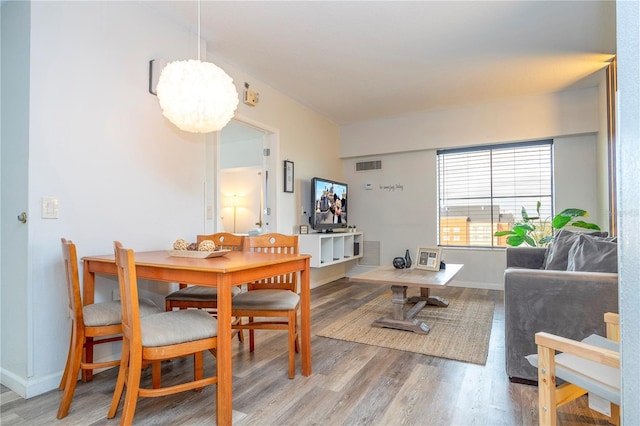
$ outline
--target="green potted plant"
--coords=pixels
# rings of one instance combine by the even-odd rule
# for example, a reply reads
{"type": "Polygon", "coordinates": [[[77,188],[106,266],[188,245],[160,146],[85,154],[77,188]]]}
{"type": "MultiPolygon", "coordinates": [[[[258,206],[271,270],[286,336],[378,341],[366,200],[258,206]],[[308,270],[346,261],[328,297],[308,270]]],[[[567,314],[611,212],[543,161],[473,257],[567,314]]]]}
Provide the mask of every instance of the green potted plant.
{"type": "Polygon", "coordinates": [[[593,223],[586,222],[579,218],[588,217],[589,213],[585,210],[574,208],[568,208],[551,218],[542,218],[540,212],[541,202],[537,202],[536,210],[538,216],[530,216],[523,206],[521,211],[522,221],[516,222],[511,230],[499,231],[495,232],[494,236],[501,237],[506,236],[506,243],[511,246],[518,246],[525,244],[533,247],[542,246],[547,246],[553,239],[556,231],[566,226],[594,230],[600,230],[599,226],[593,223]]]}

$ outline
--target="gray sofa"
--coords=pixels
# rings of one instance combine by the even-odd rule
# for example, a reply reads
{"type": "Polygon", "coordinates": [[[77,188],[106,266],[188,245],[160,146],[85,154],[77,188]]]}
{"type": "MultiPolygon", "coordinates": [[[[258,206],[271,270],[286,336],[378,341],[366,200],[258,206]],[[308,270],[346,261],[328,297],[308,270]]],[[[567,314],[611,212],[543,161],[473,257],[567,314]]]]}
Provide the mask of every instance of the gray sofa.
{"type": "Polygon", "coordinates": [[[578,340],[582,339],[594,333],[605,335],[603,316],[604,312],[618,312],[618,273],[584,272],[542,269],[545,262],[545,248],[531,247],[508,247],[507,252],[507,268],[505,272],[505,332],[506,372],[512,382],[537,382],[537,370],[528,363],[524,356],[537,352],[534,337],[535,333],[543,331],[578,340]]]}

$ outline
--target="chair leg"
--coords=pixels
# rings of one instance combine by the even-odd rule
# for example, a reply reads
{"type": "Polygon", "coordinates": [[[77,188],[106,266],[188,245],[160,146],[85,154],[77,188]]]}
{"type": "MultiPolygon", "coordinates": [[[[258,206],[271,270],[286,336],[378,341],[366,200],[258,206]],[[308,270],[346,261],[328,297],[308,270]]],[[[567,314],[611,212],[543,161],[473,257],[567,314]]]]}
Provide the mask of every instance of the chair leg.
{"type": "Polygon", "coordinates": [[[294,317],[295,321],[295,351],[296,353],[300,353],[300,343],[298,330],[297,317],[297,313],[294,317]]]}
{"type": "Polygon", "coordinates": [[[288,324],[288,351],[289,373],[289,378],[292,379],[295,377],[295,350],[297,338],[296,327],[296,312],[294,311],[289,313],[288,324]]]}
{"type": "MultiPolygon", "coordinates": [[[[83,361],[87,363],[93,363],[94,347],[94,341],[93,337],[86,337],[84,343],[84,352],[83,361]]],[[[84,382],[92,381],[93,375],[93,369],[82,369],[82,378],[84,382]]]]}
{"type": "MultiPolygon", "coordinates": [[[[203,352],[201,351],[193,354],[194,358],[194,382],[203,378],[203,352]]],[[[202,387],[194,389],[197,391],[201,391],[203,389],[202,387]]]]}
{"type": "MultiPolygon", "coordinates": [[[[249,329],[249,336],[250,348],[250,352],[253,352],[255,348],[255,333],[254,329],[249,329]]],[[[253,317],[249,317],[249,323],[253,323],[254,322],[254,318],[253,317]]]]}
{"type": "Polygon", "coordinates": [[[64,371],[59,385],[59,390],[64,390],[66,383],[68,373],[74,345],[74,330],[75,324],[72,324],[72,329],[70,335],[68,354],[66,362],[64,371]]]}
{"type": "Polygon", "coordinates": [[[557,424],[556,386],[555,367],[555,352],[553,349],[538,345],[538,381],[539,403],[539,424],[554,426],[557,424]]]}
{"type": "MultiPolygon", "coordinates": [[[[244,342],[244,330],[240,329],[238,331],[238,338],[239,342],[244,342]]],[[[241,318],[237,318],[237,320],[236,320],[238,324],[242,324],[242,320],[241,318]]]]}
{"type": "Polygon", "coordinates": [[[159,361],[152,361],[151,366],[152,364],[152,387],[155,389],[159,389],[161,386],[161,361],[157,360],[159,361]]]}
{"type": "Polygon", "coordinates": [[[119,370],[114,392],[112,399],[111,405],[106,418],[113,418],[117,412],[122,396],[128,372],[129,355],[129,343],[128,339],[123,339],[122,348],[122,355],[119,370]]]}
{"type": "Polygon", "coordinates": [[[142,358],[141,354],[137,354],[137,356],[129,357],[129,366],[126,380],[127,388],[125,396],[125,400],[121,420],[121,425],[130,425],[132,424],[139,394],[139,389],[141,376],[142,358]]]}
{"type": "Polygon", "coordinates": [[[58,420],[59,419],[66,417],[68,413],[73,397],[77,382],[79,370],[81,369],[81,359],[83,355],[83,346],[84,334],[74,330],[72,340],[72,345],[73,349],[70,353],[67,362],[68,369],[66,368],[64,389],[57,415],[58,420]]]}

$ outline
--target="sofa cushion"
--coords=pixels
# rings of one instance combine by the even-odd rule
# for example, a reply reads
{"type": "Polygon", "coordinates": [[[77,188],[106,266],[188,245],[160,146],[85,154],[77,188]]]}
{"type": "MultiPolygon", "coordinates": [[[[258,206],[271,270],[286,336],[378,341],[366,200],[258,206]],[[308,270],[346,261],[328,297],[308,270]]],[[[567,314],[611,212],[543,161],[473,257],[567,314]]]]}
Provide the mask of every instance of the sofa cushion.
{"type": "Polygon", "coordinates": [[[568,260],[567,271],[601,272],[618,273],[617,256],[617,238],[602,238],[589,235],[579,235],[577,239],[573,244],[568,253],[568,260]]]}
{"type": "Polygon", "coordinates": [[[609,233],[600,231],[592,232],[573,232],[562,228],[556,235],[554,239],[547,249],[547,251],[544,265],[544,269],[549,270],[567,270],[569,250],[580,235],[589,235],[601,237],[607,237],[609,233]]]}

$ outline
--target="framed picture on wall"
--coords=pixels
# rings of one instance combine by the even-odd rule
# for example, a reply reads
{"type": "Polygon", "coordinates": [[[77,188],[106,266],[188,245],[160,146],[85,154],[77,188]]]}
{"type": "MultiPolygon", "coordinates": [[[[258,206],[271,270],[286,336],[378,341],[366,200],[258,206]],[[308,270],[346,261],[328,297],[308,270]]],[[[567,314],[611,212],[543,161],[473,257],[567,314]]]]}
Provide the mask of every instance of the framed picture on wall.
{"type": "Polygon", "coordinates": [[[421,269],[433,271],[440,271],[441,252],[441,248],[437,247],[418,247],[415,264],[415,269],[421,269]]]}
{"type": "Polygon", "coordinates": [[[290,193],[294,193],[294,162],[286,160],[284,162],[284,192],[290,193]]]}

